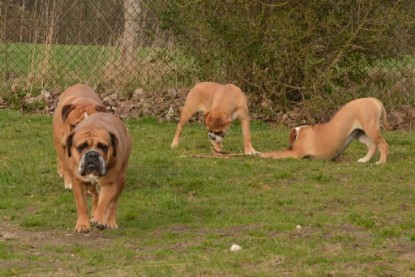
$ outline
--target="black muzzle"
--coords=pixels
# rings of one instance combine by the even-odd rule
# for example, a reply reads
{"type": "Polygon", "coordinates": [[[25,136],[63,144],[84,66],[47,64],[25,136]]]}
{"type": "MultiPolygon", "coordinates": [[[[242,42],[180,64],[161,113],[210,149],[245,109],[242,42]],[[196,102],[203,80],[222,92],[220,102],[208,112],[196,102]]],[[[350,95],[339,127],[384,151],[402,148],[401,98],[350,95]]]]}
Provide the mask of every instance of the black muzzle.
{"type": "Polygon", "coordinates": [[[79,171],[81,176],[85,176],[91,174],[101,176],[105,174],[105,162],[103,158],[100,153],[94,150],[90,150],[84,154],[81,160],[80,166],[80,170],[79,171]]]}

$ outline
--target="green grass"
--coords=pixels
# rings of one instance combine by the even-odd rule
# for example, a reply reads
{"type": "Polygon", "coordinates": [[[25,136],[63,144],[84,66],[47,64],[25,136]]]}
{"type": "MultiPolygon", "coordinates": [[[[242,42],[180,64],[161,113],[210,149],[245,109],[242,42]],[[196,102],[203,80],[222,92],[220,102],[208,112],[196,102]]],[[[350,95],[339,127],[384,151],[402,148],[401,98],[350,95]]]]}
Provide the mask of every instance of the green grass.
{"type": "MultiPolygon", "coordinates": [[[[60,70],[59,75],[70,72],[84,77],[90,75],[99,68],[104,69],[106,65],[106,61],[111,57],[110,47],[69,45],[54,45],[51,49],[51,64],[52,68],[60,70]]],[[[41,44],[33,44],[16,43],[6,45],[4,44],[0,45],[2,60],[7,61],[7,70],[17,75],[26,75],[30,73],[36,74],[36,72],[42,69],[37,66],[42,66],[42,62],[45,56],[46,46],[41,44]]],[[[94,72],[98,75],[104,72],[94,72]]]]}
{"type": "MultiPolygon", "coordinates": [[[[170,145],[176,124],[149,119],[131,120],[126,122],[134,141],[125,190],[121,196],[118,217],[119,230],[94,231],[87,235],[74,233],[76,213],[72,192],[64,190],[63,181],[57,176],[51,130],[51,116],[30,115],[0,109],[0,275],[5,276],[200,276],[410,276],[415,274],[415,191],[414,176],[415,132],[384,132],[391,151],[387,164],[378,167],[374,162],[358,165],[357,160],[365,154],[365,148],[358,143],[352,143],[338,162],[303,160],[264,160],[253,157],[209,158],[210,150],[206,132],[200,124],[191,124],[185,127],[179,149],[171,150],[170,145]],[[237,252],[228,251],[234,242],[243,249],[237,252]]],[[[255,148],[260,151],[276,150],[286,147],[288,129],[275,127],[259,122],[252,122],[252,134],[255,148]]],[[[225,150],[242,154],[241,126],[234,124],[225,140],[225,150]]]]}
{"type": "MultiPolygon", "coordinates": [[[[98,69],[105,69],[108,61],[112,56],[119,57],[121,53],[119,49],[107,46],[81,45],[62,45],[56,44],[51,46],[51,58],[52,67],[60,69],[62,74],[65,72],[75,72],[83,70],[77,74],[80,76],[85,75],[97,74],[98,69]]],[[[22,43],[11,43],[9,44],[0,44],[0,57],[3,61],[7,61],[8,70],[14,73],[25,75],[29,73],[32,66],[41,64],[45,54],[46,46],[42,44],[22,43]]],[[[162,48],[140,48],[137,53],[137,57],[146,58],[144,57],[155,58],[164,53],[162,48]]]]}

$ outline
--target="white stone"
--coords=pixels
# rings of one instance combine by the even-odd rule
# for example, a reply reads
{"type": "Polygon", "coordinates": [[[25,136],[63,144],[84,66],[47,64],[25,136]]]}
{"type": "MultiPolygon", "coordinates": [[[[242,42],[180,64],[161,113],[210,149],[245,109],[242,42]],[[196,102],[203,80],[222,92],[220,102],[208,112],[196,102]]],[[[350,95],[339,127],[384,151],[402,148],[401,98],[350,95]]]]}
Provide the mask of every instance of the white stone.
{"type": "Polygon", "coordinates": [[[230,247],[230,251],[234,252],[239,251],[243,248],[242,247],[236,244],[232,244],[231,249],[230,247]]]}

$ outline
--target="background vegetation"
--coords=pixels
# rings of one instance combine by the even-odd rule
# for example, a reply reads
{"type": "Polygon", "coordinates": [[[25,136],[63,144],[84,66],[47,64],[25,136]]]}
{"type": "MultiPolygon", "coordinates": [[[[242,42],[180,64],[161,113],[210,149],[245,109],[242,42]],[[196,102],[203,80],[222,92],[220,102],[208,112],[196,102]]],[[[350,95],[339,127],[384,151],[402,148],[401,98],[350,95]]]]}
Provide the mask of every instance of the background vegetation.
{"type": "MultiPolygon", "coordinates": [[[[383,89],[376,85],[376,79],[367,80],[370,75],[375,78],[383,73],[398,74],[399,69],[409,66],[412,71],[413,65],[407,59],[413,52],[412,40],[414,21],[411,15],[414,8],[413,1],[258,1],[182,1],[159,1],[153,2],[161,17],[165,28],[169,29],[187,50],[197,57],[196,61],[201,68],[200,75],[203,79],[229,80],[238,83],[247,91],[255,93],[259,101],[269,101],[271,107],[285,105],[289,102],[325,103],[329,107],[334,103],[343,102],[364,95],[374,95],[390,103],[398,103],[404,91],[383,89]]],[[[386,78],[379,78],[386,82],[386,78]]]]}
{"type": "Polygon", "coordinates": [[[413,46],[415,3],[409,0],[396,1],[376,0],[333,1],[329,0],[269,1],[202,1],[126,0],[94,1],[8,0],[1,3],[0,51],[2,79],[1,94],[8,93],[12,89],[24,95],[28,93],[35,95],[45,90],[59,93],[64,88],[76,82],[87,83],[105,93],[113,93],[129,97],[138,89],[144,91],[147,96],[168,94],[174,91],[188,90],[195,82],[202,80],[236,83],[248,93],[252,107],[263,119],[287,110],[298,104],[312,112],[333,110],[350,99],[369,95],[379,97],[390,109],[414,104],[413,88],[415,84],[413,46]]]}

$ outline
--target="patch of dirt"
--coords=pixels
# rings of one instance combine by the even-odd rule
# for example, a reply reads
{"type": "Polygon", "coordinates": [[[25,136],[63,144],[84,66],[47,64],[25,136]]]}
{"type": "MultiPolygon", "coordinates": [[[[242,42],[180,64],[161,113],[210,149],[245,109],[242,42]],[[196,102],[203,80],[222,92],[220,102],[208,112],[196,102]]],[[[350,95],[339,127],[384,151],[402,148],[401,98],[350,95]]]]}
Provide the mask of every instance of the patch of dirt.
{"type": "MultiPolygon", "coordinates": [[[[100,96],[108,110],[122,118],[156,117],[163,121],[178,121],[180,116],[180,110],[184,103],[188,92],[188,89],[173,89],[166,92],[145,92],[141,89],[136,89],[128,98],[122,97],[115,93],[109,94],[101,94],[100,96]]],[[[288,111],[280,111],[272,116],[261,113],[262,105],[269,105],[265,103],[255,103],[255,101],[250,104],[251,111],[260,111],[258,112],[251,112],[252,119],[261,120],[282,126],[287,126],[291,127],[308,124],[313,124],[322,122],[326,122],[332,117],[333,111],[318,112],[320,113],[308,111],[299,107],[295,107],[288,111]],[[253,108],[252,105],[258,105],[253,108]]],[[[387,111],[389,123],[394,130],[411,130],[415,129],[415,108],[410,106],[402,106],[402,107],[387,111]]],[[[27,95],[22,101],[27,105],[38,103],[43,103],[44,108],[35,112],[53,114],[57,103],[60,92],[51,93],[47,91],[42,91],[40,95],[33,97],[27,95]]],[[[0,97],[0,108],[8,107],[6,102],[0,97]]],[[[200,117],[195,119],[200,120],[200,117]]]]}
{"type": "Polygon", "coordinates": [[[97,273],[97,269],[92,266],[86,265],[79,268],[75,265],[84,264],[84,257],[77,250],[85,248],[96,250],[108,248],[114,245],[114,240],[110,233],[103,231],[94,230],[86,234],[77,234],[72,228],[69,230],[49,230],[43,231],[29,230],[12,223],[7,219],[0,220],[0,242],[8,242],[7,248],[9,253],[16,255],[0,262],[0,274],[6,272],[13,275],[24,276],[83,276],[87,274],[97,273]]]}
{"type": "Polygon", "coordinates": [[[42,248],[46,245],[57,246],[72,244],[79,244],[97,247],[104,247],[112,242],[110,237],[109,237],[103,232],[95,231],[85,234],[78,234],[71,230],[66,231],[61,230],[35,231],[28,231],[18,226],[11,224],[8,220],[0,221],[0,241],[6,241],[10,240],[18,242],[23,245],[26,245],[34,251],[37,249],[42,248]]]}

